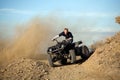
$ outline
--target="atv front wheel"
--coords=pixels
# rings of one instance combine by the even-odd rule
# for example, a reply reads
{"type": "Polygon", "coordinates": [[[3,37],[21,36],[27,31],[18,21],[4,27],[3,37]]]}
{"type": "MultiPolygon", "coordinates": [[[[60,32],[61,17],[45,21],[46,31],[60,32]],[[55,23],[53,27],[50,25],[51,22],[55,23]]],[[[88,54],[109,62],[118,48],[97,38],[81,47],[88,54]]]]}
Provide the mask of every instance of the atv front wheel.
{"type": "Polygon", "coordinates": [[[54,67],[54,65],[52,60],[52,56],[49,52],[48,57],[48,61],[50,66],[53,67],[54,67]]]}
{"type": "Polygon", "coordinates": [[[66,58],[62,58],[64,59],[60,60],[60,64],[64,65],[67,64],[67,59],[66,58]]]}
{"type": "Polygon", "coordinates": [[[69,52],[71,61],[71,63],[75,63],[76,59],[75,51],[74,50],[70,50],[69,52]]]}

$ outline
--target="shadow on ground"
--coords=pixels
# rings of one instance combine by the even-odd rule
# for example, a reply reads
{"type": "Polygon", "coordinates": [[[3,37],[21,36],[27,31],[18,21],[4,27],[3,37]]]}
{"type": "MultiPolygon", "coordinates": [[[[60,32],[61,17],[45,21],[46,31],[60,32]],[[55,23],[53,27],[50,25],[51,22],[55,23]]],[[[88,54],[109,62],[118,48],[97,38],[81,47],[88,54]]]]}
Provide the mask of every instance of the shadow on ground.
{"type": "Polygon", "coordinates": [[[90,56],[87,58],[81,59],[83,58],[81,58],[75,61],[77,62],[73,63],[68,62],[67,64],[63,65],[59,64],[55,64],[54,67],[59,67],[72,65],[77,64],[81,64],[87,61],[95,51],[96,50],[90,52],[90,56]]]}

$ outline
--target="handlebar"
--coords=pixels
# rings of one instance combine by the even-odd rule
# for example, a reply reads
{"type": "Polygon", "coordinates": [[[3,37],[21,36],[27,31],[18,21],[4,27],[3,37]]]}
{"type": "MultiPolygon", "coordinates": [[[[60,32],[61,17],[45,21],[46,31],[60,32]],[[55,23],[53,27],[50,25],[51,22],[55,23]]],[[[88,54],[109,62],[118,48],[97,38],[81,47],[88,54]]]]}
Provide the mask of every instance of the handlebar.
{"type": "Polygon", "coordinates": [[[57,39],[52,40],[55,41],[58,43],[59,43],[57,39]]]}

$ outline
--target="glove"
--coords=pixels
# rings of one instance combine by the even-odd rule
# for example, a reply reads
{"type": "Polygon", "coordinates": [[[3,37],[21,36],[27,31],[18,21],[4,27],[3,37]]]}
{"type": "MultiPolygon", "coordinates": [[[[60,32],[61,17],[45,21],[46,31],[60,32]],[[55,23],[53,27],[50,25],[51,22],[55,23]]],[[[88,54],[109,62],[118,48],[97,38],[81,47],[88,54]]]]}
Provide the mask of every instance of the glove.
{"type": "Polygon", "coordinates": [[[55,41],[55,39],[50,39],[53,41],[55,41]]]}

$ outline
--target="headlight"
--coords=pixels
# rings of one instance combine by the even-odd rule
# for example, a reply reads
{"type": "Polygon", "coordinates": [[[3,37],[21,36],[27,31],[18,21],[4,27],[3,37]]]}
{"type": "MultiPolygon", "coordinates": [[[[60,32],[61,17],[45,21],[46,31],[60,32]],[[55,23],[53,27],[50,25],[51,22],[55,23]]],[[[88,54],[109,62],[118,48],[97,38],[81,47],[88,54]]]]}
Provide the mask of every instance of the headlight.
{"type": "Polygon", "coordinates": [[[53,50],[50,48],[49,51],[50,52],[53,50]]]}
{"type": "Polygon", "coordinates": [[[64,48],[64,45],[62,43],[61,48],[64,48]]]}

